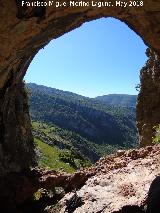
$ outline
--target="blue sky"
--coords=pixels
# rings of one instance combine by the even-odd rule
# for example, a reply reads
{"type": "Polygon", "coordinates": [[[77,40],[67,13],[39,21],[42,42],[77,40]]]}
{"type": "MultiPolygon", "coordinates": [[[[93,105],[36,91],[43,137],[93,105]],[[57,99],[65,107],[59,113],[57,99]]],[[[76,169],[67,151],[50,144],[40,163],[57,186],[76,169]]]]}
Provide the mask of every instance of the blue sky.
{"type": "Polygon", "coordinates": [[[55,40],[53,40],[43,49],[39,51],[30,65],[24,80],[27,82],[32,82],[43,85],[49,86],[55,88],[73,92],[90,97],[95,97],[99,95],[118,93],[116,94],[137,94],[135,87],[139,82],[139,71],[145,63],[147,59],[145,53],[146,47],[141,38],[135,33],[125,24],[116,19],[110,18],[106,19],[104,18],[86,23],[79,28],[72,31],[55,40]]]}

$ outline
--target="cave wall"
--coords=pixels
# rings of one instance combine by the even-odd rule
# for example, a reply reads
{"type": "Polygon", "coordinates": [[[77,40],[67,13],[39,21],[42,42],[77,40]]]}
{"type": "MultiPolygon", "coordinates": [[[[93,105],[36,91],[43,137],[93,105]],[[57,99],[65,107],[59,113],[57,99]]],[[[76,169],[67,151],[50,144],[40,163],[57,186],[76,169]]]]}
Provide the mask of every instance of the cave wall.
{"type": "Polygon", "coordinates": [[[137,125],[140,137],[140,145],[143,146],[150,145],[153,137],[154,137],[156,131],[155,127],[157,127],[160,122],[160,59],[158,55],[152,50],[151,49],[147,49],[146,53],[148,57],[148,60],[140,72],[140,91],[138,96],[137,105],[137,125]]]}
{"type": "MultiPolygon", "coordinates": [[[[141,36],[145,43],[160,55],[160,0],[145,0],[144,6],[135,8],[131,7],[105,7],[101,8],[95,7],[65,7],[55,8],[55,6],[47,7],[21,7],[21,0],[1,0],[0,5],[0,39],[1,43],[0,50],[0,154],[0,176],[10,172],[19,171],[25,169],[29,166],[34,164],[34,156],[30,121],[27,104],[27,98],[24,91],[24,86],[22,82],[24,76],[29,65],[36,53],[50,41],[80,26],[84,23],[102,17],[114,17],[124,22],[132,29],[141,36]]],[[[142,139],[142,134],[146,134],[144,130],[142,131],[143,122],[147,121],[147,125],[152,125],[151,118],[147,113],[142,113],[146,108],[146,99],[142,98],[145,92],[141,92],[139,98],[138,107],[142,109],[138,111],[138,125],[140,135],[142,139]],[[143,104],[141,104],[141,100],[143,100],[143,104]]],[[[144,91],[148,86],[145,87],[146,75],[141,75],[142,87],[144,91]]],[[[158,89],[153,89],[154,95],[159,99],[159,93],[157,94],[158,89]]],[[[152,110],[153,114],[155,109],[152,104],[152,102],[147,103],[151,106],[148,109],[152,110]]],[[[153,87],[155,82],[153,80],[149,87],[153,87]]],[[[151,92],[149,98],[153,97],[151,92]]],[[[158,106],[156,109],[156,113],[158,113],[158,106]]],[[[145,145],[145,140],[142,145],[145,145]]],[[[148,82],[150,78],[148,77],[148,82]]]]}

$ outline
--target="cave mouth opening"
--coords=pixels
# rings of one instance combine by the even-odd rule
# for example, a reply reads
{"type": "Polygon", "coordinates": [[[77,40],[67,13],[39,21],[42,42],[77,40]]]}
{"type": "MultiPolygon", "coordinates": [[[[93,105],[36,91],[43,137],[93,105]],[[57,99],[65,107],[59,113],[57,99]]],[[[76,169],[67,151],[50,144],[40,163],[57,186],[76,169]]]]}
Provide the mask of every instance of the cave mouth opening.
{"type": "MultiPolygon", "coordinates": [[[[95,162],[102,156],[114,152],[118,149],[123,149],[134,148],[138,146],[138,136],[136,126],[136,98],[138,93],[135,88],[139,83],[139,73],[147,58],[145,54],[146,47],[141,38],[134,33],[125,23],[113,18],[102,18],[87,23],[73,31],[58,38],[49,44],[36,55],[28,69],[27,74],[24,78],[26,82],[31,82],[37,84],[28,84],[31,91],[30,102],[30,114],[32,119],[33,129],[33,134],[36,139],[36,145],[42,147],[42,142],[58,147],[58,151],[62,149],[58,155],[59,161],[64,163],[60,168],[70,172],[90,162],[95,162]],[[107,94],[111,94],[107,99],[110,103],[103,101],[107,94]],[[76,157],[77,165],[72,159],[76,157]],[[64,168],[65,163],[68,167],[64,168]],[[59,137],[59,142],[56,138],[59,137]]],[[[47,166],[41,160],[40,165],[47,166]]]]}

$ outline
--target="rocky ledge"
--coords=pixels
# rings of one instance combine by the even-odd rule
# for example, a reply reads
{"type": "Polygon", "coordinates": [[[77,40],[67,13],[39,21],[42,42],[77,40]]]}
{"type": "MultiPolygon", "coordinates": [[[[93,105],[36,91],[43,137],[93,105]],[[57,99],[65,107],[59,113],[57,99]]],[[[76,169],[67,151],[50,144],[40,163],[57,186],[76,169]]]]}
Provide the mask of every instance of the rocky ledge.
{"type": "Polygon", "coordinates": [[[96,164],[96,165],[86,170],[85,174],[90,174],[91,177],[88,179],[82,188],[73,192],[73,191],[65,195],[61,200],[54,208],[50,207],[47,207],[46,212],[54,213],[57,212],[63,213],[67,212],[82,213],[101,213],[99,212],[108,213],[135,213],[146,212],[158,213],[157,210],[158,201],[156,201],[158,190],[160,191],[160,183],[159,179],[160,171],[160,145],[155,145],[157,146],[143,148],[136,150],[122,151],[118,151],[115,155],[111,155],[107,157],[100,159],[96,164]]]}
{"type": "Polygon", "coordinates": [[[37,213],[41,212],[54,213],[101,213],[140,213],[144,212],[151,213],[158,213],[160,208],[159,200],[158,199],[160,195],[160,145],[156,145],[134,150],[124,151],[120,150],[115,154],[100,159],[94,166],[78,171],[73,174],[69,174],[50,170],[34,169],[20,173],[13,173],[5,177],[0,179],[0,189],[1,193],[0,200],[2,201],[0,204],[0,212],[15,212],[24,213],[32,212],[37,213]],[[43,195],[40,200],[33,202],[32,196],[39,190],[53,190],[54,187],[61,187],[63,193],[55,194],[50,198],[43,195]]]}

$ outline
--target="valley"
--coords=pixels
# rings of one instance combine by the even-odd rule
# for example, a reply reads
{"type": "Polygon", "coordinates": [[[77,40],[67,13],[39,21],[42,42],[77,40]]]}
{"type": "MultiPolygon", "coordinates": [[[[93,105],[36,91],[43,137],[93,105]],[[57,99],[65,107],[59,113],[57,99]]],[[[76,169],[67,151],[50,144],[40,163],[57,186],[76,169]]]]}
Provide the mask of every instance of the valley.
{"type": "MultiPolygon", "coordinates": [[[[69,170],[74,171],[79,168],[88,166],[100,159],[103,156],[114,153],[120,149],[128,149],[138,147],[138,142],[135,113],[135,96],[123,95],[113,95],[115,100],[107,100],[107,104],[102,99],[105,97],[89,98],[78,95],[77,94],[30,83],[31,84],[27,84],[27,92],[29,97],[30,113],[32,120],[32,131],[36,141],[39,140],[39,143],[35,143],[37,148],[41,149],[40,162],[40,166],[49,166],[44,161],[46,158],[45,150],[43,153],[42,144],[47,144],[50,149],[56,149],[59,154],[53,155],[55,157],[54,161],[61,161],[59,156],[61,152],[66,157],[64,157],[67,164],[67,170],[64,165],[62,168],[66,171],[68,171],[68,165],[70,166],[69,170]]],[[[47,157],[49,162],[50,157],[47,157]]]]}

